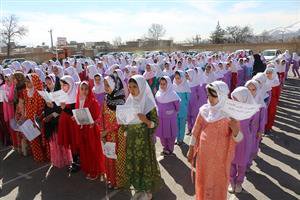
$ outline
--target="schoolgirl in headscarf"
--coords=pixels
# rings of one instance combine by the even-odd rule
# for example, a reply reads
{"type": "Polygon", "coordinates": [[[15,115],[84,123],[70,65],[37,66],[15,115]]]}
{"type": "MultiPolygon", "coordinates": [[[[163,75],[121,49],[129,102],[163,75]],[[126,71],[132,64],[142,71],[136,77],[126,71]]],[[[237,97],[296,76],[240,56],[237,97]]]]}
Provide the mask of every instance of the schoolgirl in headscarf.
{"type": "MultiPolygon", "coordinates": [[[[72,162],[72,154],[70,149],[58,144],[58,126],[59,116],[61,112],[61,107],[60,107],[54,103],[50,102],[46,102],[44,109],[43,130],[46,138],[49,143],[50,147],[50,159],[53,166],[60,168],[67,166],[69,166],[72,162]]],[[[56,78],[54,74],[49,74],[51,75],[46,76],[45,81],[46,87],[46,91],[50,93],[53,92],[60,90],[61,88],[60,84],[56,85],[56,78]]]]}
{"type": "Polygon", "coordinates": [[[112,74],[112,75],[108,76],[104,78],[104,87],[106,95],[105,100],[103,104],[102,112],[100,116],[100,128],[102,140],[104,143],[109,142],[115,143],[116,149],[117,159],[106,158],[105,163],[106,171],[108,186],[110,188],[115,188],[123,187],[124,170],[125,154],[124,150],[125,146],[125,138],[124,133],[119,130],[121,126],[117,123],[116,116],[116,106],[125,104],[125,94],[122,82],[118,76],[112,74]]]}
{"type": "Polygon", "coordinates": [[[239,122],[232,119],[228,119],[228,116],[222,110],[228,97],[229,91],[228,86],[223,81],[216,81],[207,85],[208,103],[202,106],[199,111],[199,114],[195,123],[192,133],[188,155],[189,162],[193,164],[194,158],[196,158],[196,178],[195,182],[196,198],[198,200],[204,199],[208,196],[213,199],[227,199],[227,191],[229,183],[231,162],[234,155],[235,143],[242,140],[242,135],[239,130],[239,122]]]}
{"type": "Polygon", "coordinates": [[[73,119],[73,115],[72,110],[75,109],[76,98],[78,85],[75,82],[71,75],[65,75],[60,79],[61,83],[61,88],[67,95],[65,102],[60,103],[61,111],[61,113],[59,117],[58,126],[58,144],[63,146],[67,149],[71,149],[72,153],[73,162],[69,169],[72,172],[77,172],[80,170],[79,155],[79,150],[80,138],[78,132],[74,131],[77,127],[76,123],[73,119]]]}
{"type": "Polygon", "coordinates": [[[178,130],[177,123],[177,114],[179,110],[180,102],[180,98],[175,91],[171,80],[168,76],[164,76],[159,80],[160,86],[159,84],[159,89],[155,96],[158,111],[159,119],[159,125],[156,131],[156,136],[159,137],[161,142],[163,146],[163,150],[162,155],[168,155],[172,154],[178,130]]]}
{"type": "MultiPolygon", "coordinates": [[[[88,125],[77,125],[77,128],[74,130],[79,132],[80,141],[79,150],[80,156],[81,168],[85,175],[88,180],[96,180],[99,176],[103,176],[105,172],[105,160],[102,149],[100,131],[98,123],[93,123],[88,125]]],[[[99,117],[100,113],[100,109],[97,101],[92,91],[91,87],[87,81],[84,81],[80,83],[77,94],[75,108],[76,109],[88,108],[94,121],[95,122],[99,117]]]]}
{"type": "Polygon", "coordinates": [[[138,198],[152,199],[152,193],[160,188],[162,181],[156,156],[153,136],[158,125],[158,119],[155,100],[150,88],[143,76],[139,75],[135,75],[129,79],[129,90],[130,94],[127,99],[125,105],[132,106],[137,106],[140,108],[140,112],[137,117],[138,117],[142,123],[126,125],[125,130],[127,134],[126,139],[126,175],[127,179],[126,184],[126,188],[129,189],[132,185],[136,191],[133,198],[140,199],[138,198]]]}
{"type": "MultiPolygon", "coordinates": [[[[23,93],[24,98],[25,114],[25,120],[30,119],[34,124],[35,120],[35,116],[41,118],[42,112],[44,108],[45,103],[43,99],[38,93],[38,91],[43,90],[43,84],[38,75],[34,73],[26,75],[26,90],[24,90],[24,95],[23,93]]],[[[48,161],[50,158],[49,145],[47,140],[46,139],[44,134],[41,134],[41,135],[35,138],[34,140],[30,141],[30,144],[31,150],[34,160],[39,162],[48,161]]]]}
{"type": "MultiPolygon", "coordinates": [[[[251,118],[240,121],[240,130],[244,136],[242,141],[237,144],[235,150],[235,155],[233,160],[231,164],[230,179],[230,181],[229,192],[233,192],[238,193],[242,192],[242,184],[244,180],[248,164],[250,157],[252,146],[252,142],[253,142],[252,138],[251,125],[253,118],[251,118]]],[[[248,89],[247,87],[241,86],[235,89],[231,94],[231,98],[236,101],[249,104],[255,104],[255,101],[251,93],[248,89]]]]}
{"type": "Polygon", "coordinates": [[[177,117],[177,125],[178,127],[177,140],[176,144],[178,145],[182,145],[184,140],[185,132],[187,117],[188,108],[190,97],[191,90],[186,80],[184,71],[179,70],[175,72],[175,74],[173,82],[174,89],[180,98],[180,100],[181,98],[179,111],[177,117]]]}
{"type": "Polygon", "coordinates": [[[157,91],[159,86],[158,79],[156,76],[156,70],[154,65],[150,64],[146,64],[146,69],[143,75],[143,76],[147,81],[154,95],[157,91]]]}

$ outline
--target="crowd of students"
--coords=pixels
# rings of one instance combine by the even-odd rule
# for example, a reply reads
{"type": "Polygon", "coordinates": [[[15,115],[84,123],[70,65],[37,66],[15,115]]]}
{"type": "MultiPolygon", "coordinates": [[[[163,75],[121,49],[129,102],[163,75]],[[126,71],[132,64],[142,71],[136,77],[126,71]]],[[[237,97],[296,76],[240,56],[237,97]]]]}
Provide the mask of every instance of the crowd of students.
{"type": "Polygon", "coordinates": [[[185,136],[191,135],[189,152],[187,156],[189,161],[196,166],[196,199],[226,199],[227,191],[238,193],[242,191],[242,185],[246,172],[250,167],[259,150],[259,145],[263,134],[269,134],[272,130],[281,89],[290,66],[299,75],[299,58],[295,52],[291,57],[288,51],[267,64],[260,54],[251,55],[243,51],[238,53],[220,52],[210,55],[200,53],[192,56],[179,52],[161,55],[157,54],[139,57],[125,55],[113,56],[104,56],[99,59],[65,59],[61,62],[51,60],[38,66],[34,61],[13,62],[6,68],[0,68],[0,141],[7,146],[12,145],[15,151],[25,156],[31,155],[36,162],[51,162],[53,166],[60,168],[67,167],[72,172],[83,171],[87,179],[106,181],[110,189],[135,187],[136,192],[133,199],[151,199],[153,192],[160,188],[162,181],[156,155],[155,144],[158,138],[163,147],[162,156],[173,155],[174,145],[183,145],[185,136]],[[247,104],[258,104],[261,109],[249,119],[238,121],[228,116],[222,109],[227,98],[247,104]],[[116,109],[118,105],[139,106],[140,111],[137,117],[142,123],[124,125],[118,124],[116,109]],[[24,135],[13,127],[13,122],[20,124],[28,119],[34,122],[40,119],[41,134],[32,141],[28,141],[24,135]],[[74,118],[72,109],[88,108],[95,123],[87,125],[78,125],[74,118]],[[62,90],[68,97],[59,105],[53,102],[46,102],[37,92],[44,90],[51,92],[62,90]],[[115,143],[116,159],[105,156],[101,147],[107,142],[115,143]]]}

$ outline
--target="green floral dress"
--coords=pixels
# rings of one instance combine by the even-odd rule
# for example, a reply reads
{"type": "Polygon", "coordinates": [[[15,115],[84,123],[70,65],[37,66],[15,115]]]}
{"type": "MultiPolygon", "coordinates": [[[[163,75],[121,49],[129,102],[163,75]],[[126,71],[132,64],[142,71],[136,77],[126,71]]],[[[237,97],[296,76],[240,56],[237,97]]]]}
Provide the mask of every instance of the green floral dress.
{"type": "Polygon", "coordinates": [[[158,118],[156,109],[154,109],[146,115],[148,119],[155,123],[155,127],[153,129],[149,129],[144,123],[140,124],[130,125],[126,126],[127,137],[126,138],[126,174],[127,182],[126,187],[129,188],[132,186],[139,192],[144,191],[148,192],[152,192],[160,188],[162,181],[158,164],[156,157],[155,151],[155,147],[153,139],[153,135],[158,124],[158,118]]]}

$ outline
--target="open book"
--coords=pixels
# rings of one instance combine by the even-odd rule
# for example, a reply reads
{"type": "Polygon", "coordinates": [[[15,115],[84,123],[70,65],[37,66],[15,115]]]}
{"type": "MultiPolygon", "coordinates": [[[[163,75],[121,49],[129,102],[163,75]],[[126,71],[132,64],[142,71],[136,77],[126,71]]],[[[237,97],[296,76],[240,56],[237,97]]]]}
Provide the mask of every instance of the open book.
{"type": "Polygon", "coordinates": [[[51,92],[50,93],[46,91],[38,91],[39,95],[42,96],[43,99],[47,102],[56,102],[54,103],[58,106],[60,106],[60,103],[65,102],[67,98],[67,94],[63,91],[61,90],[57,90],[59,91],[51,92]]]}
{"type": "Polygon", "coordinates": [[[139,106],[127,105],[118,105],[116,109],[116,116],[118,124],[128,125],[129,124],[140,124],[141,122],[139,118],[138,117],[138,113],[140,113],[140,108],[139,106]]]}
{"type": "Polygon", "coordinates": [[[76,109],[72,110],[73,114],[74,117],[78,125],[84,125],[93,124],[94,122],[94,121],[88,108],[83,108],[81,109],[76,109]]]}

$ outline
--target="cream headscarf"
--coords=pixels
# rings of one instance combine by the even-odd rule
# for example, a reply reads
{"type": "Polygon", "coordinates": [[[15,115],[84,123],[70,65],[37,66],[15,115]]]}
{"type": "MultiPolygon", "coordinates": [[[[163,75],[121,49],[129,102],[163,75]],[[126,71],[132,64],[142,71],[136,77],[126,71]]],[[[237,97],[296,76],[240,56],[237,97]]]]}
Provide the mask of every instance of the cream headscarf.
{"type": "Polygon", "coordinates": [[[156,107],[156,105],[154,97],[150,88],[146,81],[142,75],[135,75],[130,78],[131,79],[135,80],[138,86],[139,90],[139,95],[135,97],[130,94],[129,95],[126,101],[125,105],[139,106],[141,110],[141,113],[145,114],[145,115],[149,113],[150,111],[156,107]]]}

